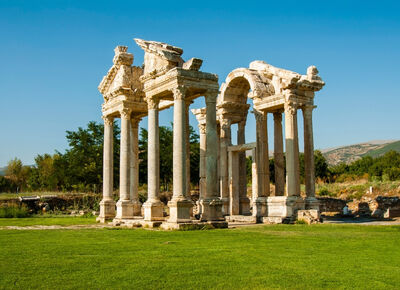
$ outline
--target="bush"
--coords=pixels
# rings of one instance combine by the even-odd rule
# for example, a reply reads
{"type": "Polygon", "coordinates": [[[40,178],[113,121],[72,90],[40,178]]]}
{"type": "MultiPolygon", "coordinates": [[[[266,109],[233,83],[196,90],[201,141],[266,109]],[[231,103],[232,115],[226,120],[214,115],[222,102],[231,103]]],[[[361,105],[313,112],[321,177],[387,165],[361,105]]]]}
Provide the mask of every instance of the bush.
{"type": "Polygon", "coordinates": [[[24,218],[29,216],[30,214],[29,209],[24,205],[21,206],[14,204],[10,205],[8,205],[0,207],[0,218],[24,218]]]}

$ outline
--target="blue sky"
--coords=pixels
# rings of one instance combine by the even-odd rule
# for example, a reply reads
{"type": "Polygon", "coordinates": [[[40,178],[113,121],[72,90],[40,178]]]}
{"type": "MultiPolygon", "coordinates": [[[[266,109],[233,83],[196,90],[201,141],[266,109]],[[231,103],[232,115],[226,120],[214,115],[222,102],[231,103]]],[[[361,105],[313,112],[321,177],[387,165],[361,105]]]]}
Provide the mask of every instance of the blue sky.
{"type": "MultiPolygon", "coordinates": [[[[204,59],[202,70],[218,74],[221,84],[230,71],[238,67],[247,67],[252,60],[263,60],[275,66],[304,73],[309,65],[316,65],[327,86],[316,95],[315,102],[318,106],[314,115],[314,139],[316,148],[325,148],[377,139],[400,139],[400,91],[398,87],[400,58],[400,5],[397,1],[162,1],[0,1],[0,121],[1,127],[0,166],[4,166],[11,158],[18,157],[26,164],[33,164],[35,155],[66,149],[65,132],[87,124],[91,120],[100,121],[102,97],[97,90],[97,86],[112,64],[113,50],[116,45],[127,45],[135,57],[134,65],[142,65],[144,52],[133,42],[134,37],[165,42],[184,48],[184,59],[195,57],[204,59]]],[[[245,141],[254,142],[254,118],[249,116],[245,141]]],[[[172,119],[172,110],[160,114],[160,125],[167,125],[172,119]]],[[[198,100],[190,108],[203,107],[203,102],[198,100]]],[[[192,115],[191,125],[198,127],[192,115]]],[[[147,127],[145,118],[140,125],[147,127]]],[[[269,125],[272,134],[272,118],[269,125]]],[[[271,135],[270,146],[274,143],[271,135]]]]}

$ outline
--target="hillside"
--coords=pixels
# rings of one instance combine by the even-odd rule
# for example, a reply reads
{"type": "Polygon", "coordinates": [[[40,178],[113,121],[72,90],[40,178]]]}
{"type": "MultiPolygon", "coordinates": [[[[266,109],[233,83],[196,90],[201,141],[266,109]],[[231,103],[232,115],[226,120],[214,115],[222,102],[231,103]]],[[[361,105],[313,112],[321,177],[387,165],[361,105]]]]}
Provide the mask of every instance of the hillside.
{"type": "Polygon", "coordinates": [[[360,159],[365,156],[378,157],[382,155],[391,150],[394,150],[400,152],[400,141],[392,141],[374,141],[346,146],[324,150],[322,151],[329,165],[336,165],[343,162],[348,164],[355,161],[360,159]]]}

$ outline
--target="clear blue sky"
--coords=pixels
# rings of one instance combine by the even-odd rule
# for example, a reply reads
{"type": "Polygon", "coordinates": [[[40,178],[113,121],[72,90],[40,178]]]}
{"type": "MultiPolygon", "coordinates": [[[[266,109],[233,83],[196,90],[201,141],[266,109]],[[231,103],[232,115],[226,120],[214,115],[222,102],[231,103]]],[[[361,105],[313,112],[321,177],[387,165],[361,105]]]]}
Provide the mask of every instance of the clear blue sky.
{"type": "MultiPolygon", "coordinates": [[[[316,148],[324,148],[378,139],[400,139],[400,90],[398,86],[400,74],[400,5],[397,1],[170,1],[0,1],[0,122],[1,126],[0,167],[13,157],[20,157],[25,164],[33,164],[35,155],[66,149],[65,132],[87,124],[91,120],[100,121],[102,97],[97,90],[97,86],[112,64],[113,50],[116,45],[127,45],[135,57],[135,66],[143,63],[143,53],[133,41],[133,37],[166,42],[183,48],[185,60],[195,56],[204,59],[203,70],[218,74],[221,83],[230,71],[238,67],[247,67],[252,60],[263,60],[273,65],[305,74],[308,65],[316,65],[327,86],[316,96],[315,102],[318,106],[314,115],[314,136],[316,148]]],[[[254,141],[254,119],[250,118],[247,127],[246,141],[254,141]]],[[[161,112],[161,125],[169,124],[172,117],[172,111],[161,112]]],[[[203,106],[199,100],[191,108],[203,106]]],[[[193,116],[190,123],[197,127],[193,116]]],[[[145,119],[140,125],[147,126],[145,119]]]]}

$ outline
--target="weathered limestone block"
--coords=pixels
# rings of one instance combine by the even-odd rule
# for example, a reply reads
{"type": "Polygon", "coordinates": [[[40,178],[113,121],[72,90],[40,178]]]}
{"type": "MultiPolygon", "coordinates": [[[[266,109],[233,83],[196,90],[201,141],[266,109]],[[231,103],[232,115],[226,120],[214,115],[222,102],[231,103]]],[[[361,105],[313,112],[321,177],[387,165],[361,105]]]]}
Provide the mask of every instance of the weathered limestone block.
{"type": "Polygon", "coordinates": [[[297,213],[297,220],[305,221],[308,224],[312,224],[319,223],[320,221],[320,215],[318,210],[312,209],[310,210],[298,210],[297,213]]]}
{"type": "Polygon", "coordinates": [[[184,69],[190,70],[199,71],[200,68],[203,62],[203,60],[196,58],[191,58],[191,59],[185,62],[182,67],[184,69]]]}

